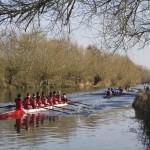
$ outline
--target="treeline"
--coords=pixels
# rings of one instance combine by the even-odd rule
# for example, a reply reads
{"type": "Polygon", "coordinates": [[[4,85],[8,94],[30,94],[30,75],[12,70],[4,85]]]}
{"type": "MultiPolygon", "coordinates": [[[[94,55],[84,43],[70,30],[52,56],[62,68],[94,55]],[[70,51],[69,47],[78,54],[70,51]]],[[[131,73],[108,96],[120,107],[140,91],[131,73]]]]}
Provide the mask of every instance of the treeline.
{"type": "Polygon", "coordinates": [[[66,39],[57,40],[53,39],[49,39],[41,32],[35,32],[26,34],[22,34],[18,35],[14,32],[10,34],[1,34],[0,47],[0,87],[23,87],[46,86],[60,86],[64,87],[85,86],[116,86],[128,84],[132,85],[138,83],[143,82],[149,79],[149,71],[141,67],[136,65],[130,60],[124,56],[117,55],[111,55],[101,50],[94,46],[90,46],[86,49],[82,48],[66,39]]]}

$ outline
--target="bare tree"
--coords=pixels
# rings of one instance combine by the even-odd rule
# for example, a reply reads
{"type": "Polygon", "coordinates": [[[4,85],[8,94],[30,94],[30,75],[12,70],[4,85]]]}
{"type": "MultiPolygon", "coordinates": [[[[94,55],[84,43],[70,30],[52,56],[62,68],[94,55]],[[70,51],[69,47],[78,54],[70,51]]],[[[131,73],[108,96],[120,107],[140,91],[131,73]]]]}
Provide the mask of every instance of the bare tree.
{"type": "MultiPolygon", "coordinates": [[[[150,29],[150,1],[146,0],[29,0],[31,1],[25,0],[0,0],[0,23],[2,24],[10,22],[10,23],[14,22],[18,25],[19,24],[25,24],[25,28],[26,30],[33,20],[40,24],[44,19],[49,25],[49,29],[53,30],[56,27],[59,31],[63,30],[66,25],[70,25],[70,22],[78,22],[78,25],[85,25],[91,29],[96,30],[93,32],[97,35],[94,36],[101,39],[97,40],[107,49],[115,51],[119,49],[129,49],[133,47],[138,44],[143,44],[140,46],[144,46],[149,43],[150,37],[150,33],[149,35],[150,29]]],[[[77,23],[74,28],[78,28],[77,23]]]]}

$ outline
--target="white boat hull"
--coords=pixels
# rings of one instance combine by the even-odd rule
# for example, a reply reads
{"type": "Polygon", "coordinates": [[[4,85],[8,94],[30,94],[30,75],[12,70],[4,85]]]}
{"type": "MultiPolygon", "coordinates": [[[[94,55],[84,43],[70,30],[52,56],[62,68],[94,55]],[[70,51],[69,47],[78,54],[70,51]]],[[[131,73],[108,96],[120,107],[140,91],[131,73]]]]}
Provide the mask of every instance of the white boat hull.
{"type": "Polygon", "coordinates": [[[32,114],[38,112],[44,111],[48,110],[55,109],[58,107],[63,107],[69,105],[66,103],[61,103],[63,104],[58,104],[51,106],[46,106],[41,108],[29,109],[23,109],[26,115],[27,114],[32,114]]]}

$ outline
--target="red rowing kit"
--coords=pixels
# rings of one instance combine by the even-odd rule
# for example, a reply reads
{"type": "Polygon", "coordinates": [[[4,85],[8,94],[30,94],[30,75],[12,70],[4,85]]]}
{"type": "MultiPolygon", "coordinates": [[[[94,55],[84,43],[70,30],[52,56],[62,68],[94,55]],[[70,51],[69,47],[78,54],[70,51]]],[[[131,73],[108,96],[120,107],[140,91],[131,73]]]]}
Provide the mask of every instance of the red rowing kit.
{"type": "Polygon", "coordinates": [[[31,96],[26,96],[23,101],[23,103],[20,97],[18,100],[18,98],[15,100],[16,104],[16,110],[22,109],[22,103],[25,109],[40,108],[41,108],[45,106],[50,106],[63,103],[61,97],[61,95],[51,95],[47,97],[45,95],[43,96],[35,96],[31,98],[29,97],[31,96]]]}
{"type": "MultiPolygon", "coordinates": [[[[33,95],[31,98],[28,92],[27,95],[22,101],[21,96],[21,94],[18,94],[16,99],[15,100],[16,106],[16,110],[13,110],[3,113],[0,114],[0,120],[9,119],[7,118],[15,119],[13,118],[17,119],[21,117],[25,114],[32,114],[36,112],[48,110],[54,110],[55,107],[60,107],[60,108],[68,105],[68,103],[58,94],[59,95],[54,94],[50,95],[47,97],[43,94],[44,95],[36,95],[38,96],[33,95]]],[[[58,111],[60,110],[56,110],[54,111],[58,111]]]]}
{"type": "Polygon", "coordinates": [[[25,97],[23,102],[25,110],[26,109],[31,109],[32,108],[31,101],[30,97],[28,96],[26,97],[25,97]]]}
{"type": "Polygon", "coordinates": [[[33,110],[35,108],[37,108],[38,104],[37,106],[37,101],[36,96],[33,96],[32,98],[32,102],[31,102],[33,110]]]}
{"type": "Polygon", "coordinates": [[[22,99],[21,98],[17,98],[16,100],[15,98],[16,106],[16,110],[21,110],[22,108],[22,99]]]}

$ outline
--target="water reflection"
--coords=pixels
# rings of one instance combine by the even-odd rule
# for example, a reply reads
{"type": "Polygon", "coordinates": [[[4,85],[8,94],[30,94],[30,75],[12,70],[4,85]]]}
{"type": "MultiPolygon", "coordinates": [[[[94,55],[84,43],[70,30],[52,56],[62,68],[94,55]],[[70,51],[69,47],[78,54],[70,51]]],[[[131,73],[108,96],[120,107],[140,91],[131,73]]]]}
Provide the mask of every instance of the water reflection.
{"type": "Polygon", "coordinates": [[[16,133],[20,133],[22,129],[23,130],[27,130],[28,131],[29,129],[39,127],[44,124],[44,121],[54,122],[59,119],[59,116],[49,116],[43,113],[39,113],[35,114],[29,115],[16,119],[15,124],[14,126],[16,131],[18,132],[16,133]]]}
{"type": "Polygon", "coordinates": [[[135,111],[136,119],[138,119],[139,125],[137,132],[137,135],[138,139],[142,144],[145,148],[145,150],[150,150],[150,114],[147,112],[135,111]]]}

